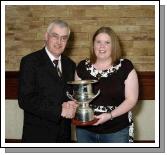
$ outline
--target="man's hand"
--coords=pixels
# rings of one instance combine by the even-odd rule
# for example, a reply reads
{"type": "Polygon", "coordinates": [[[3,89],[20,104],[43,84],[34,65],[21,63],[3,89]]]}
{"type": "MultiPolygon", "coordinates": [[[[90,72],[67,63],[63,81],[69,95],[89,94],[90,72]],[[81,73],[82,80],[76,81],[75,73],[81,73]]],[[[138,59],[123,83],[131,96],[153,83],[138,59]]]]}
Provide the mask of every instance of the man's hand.
{"type": "Polygon", "coordinates": [[[62,105],[62,111],[61,116],[66,118],[71,119],[75,117],[76,110],[78,106],[78,104],[74,101],[67,101],[69,102],[64,102],[62,105]]]}

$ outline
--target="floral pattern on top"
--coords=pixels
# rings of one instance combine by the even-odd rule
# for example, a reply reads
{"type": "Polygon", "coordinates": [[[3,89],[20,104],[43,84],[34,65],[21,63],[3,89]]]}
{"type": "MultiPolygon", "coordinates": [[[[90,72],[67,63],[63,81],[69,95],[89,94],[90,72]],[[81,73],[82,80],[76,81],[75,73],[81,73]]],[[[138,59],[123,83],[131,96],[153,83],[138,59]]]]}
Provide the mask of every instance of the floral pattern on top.
{"type": "Polygon", "coordinates": [[[86,59],[85,63],[86,69],[86,70],[90,72],[91,75],[99,79],[102,77],[106,77],[110,76],[110,75],[118,70],[119,70],[119,69],[122,65],[122,61],[124,61],[124,59],[120,59],[119,64],[115,65],[116,66],[112,66],[108,69],[104,70],[98,70],[92,65],[94,64],[91,64],[89,59],[86,59]]]}

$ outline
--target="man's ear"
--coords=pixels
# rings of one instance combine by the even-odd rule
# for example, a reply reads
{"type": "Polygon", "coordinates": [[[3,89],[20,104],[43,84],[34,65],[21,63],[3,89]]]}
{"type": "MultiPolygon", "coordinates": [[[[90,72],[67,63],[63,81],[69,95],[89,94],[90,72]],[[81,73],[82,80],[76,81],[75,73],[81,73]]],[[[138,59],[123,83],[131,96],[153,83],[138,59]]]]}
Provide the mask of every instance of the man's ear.
{"type": "Polygon", "coordinates": [[[47,41],[48,39],[48,34],[49,36],[48,32],[45,32],[44,36],[44,40],[47,41]]]}

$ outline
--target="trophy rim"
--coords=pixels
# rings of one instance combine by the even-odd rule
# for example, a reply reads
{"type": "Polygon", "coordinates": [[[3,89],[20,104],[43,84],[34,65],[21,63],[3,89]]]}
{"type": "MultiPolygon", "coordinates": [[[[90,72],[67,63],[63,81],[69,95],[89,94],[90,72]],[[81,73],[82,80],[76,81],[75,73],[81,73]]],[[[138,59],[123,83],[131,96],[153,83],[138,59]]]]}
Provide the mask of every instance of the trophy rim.
{"type": "Polygon", "coordinates": [[[66,83],[71,84],[77,84],[75,85],[84,84],[89,84],[98,82],[98,80],[75,80],[73,81],[69,81],[66,83]]]}

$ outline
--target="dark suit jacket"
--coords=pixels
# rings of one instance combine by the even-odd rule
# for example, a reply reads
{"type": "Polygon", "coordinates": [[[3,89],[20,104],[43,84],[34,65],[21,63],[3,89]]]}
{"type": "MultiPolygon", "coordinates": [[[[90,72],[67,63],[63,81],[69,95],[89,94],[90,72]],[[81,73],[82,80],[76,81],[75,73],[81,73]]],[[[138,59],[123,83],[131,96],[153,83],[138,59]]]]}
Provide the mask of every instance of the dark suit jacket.
{"type": "Polygon", "coordinates": [[[69,100],[66,96],[66,92],[68,88],[67,81],[74,80],[75,67],[76,67],[75,63],[70,59],[62,55],[61,59],[62,65],[62,70],[63,78],[59,78],[59,77],[55,69],[44,48],[36,52],[30,54],[22,58],[20,65],[19,91],[18,101],[20,106],[24,111],[24,121],[22,141],[25,142],[70,142],[71,136],[71,124],[70,120],[61,117],[62,106],[61,106],[63,102],[69,100]]]}

